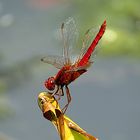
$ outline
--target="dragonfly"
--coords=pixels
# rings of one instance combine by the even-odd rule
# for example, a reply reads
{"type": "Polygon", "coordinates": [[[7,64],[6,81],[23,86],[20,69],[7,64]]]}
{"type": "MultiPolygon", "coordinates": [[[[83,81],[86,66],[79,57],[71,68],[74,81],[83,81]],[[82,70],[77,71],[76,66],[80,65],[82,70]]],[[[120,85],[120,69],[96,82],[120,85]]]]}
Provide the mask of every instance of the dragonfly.
{"type": "Polygon", "coordinates": [[[77,28],[75,24],[75,22],[73,18],[69,18],[69,19],[62,23],[61,28],[60,28],[63,44],[63,55],[61,56],[49,55],[45,57],[42,58],[41,61],[52,65],[59,69],[59,71],[55,75],[48,78],[44,83],[45,86],[48,90],[51,95],[52,93],[52,96],[58,95],[58,99],[59,101],[60,97],[64,95],[64,88],[67,98],[67,103],[62,110],[63,112],[64,113],[65,113],[70,103],[72,98],[71,97],[70,91],[68,85],[75,80],[84,73],[86,72],[93,62],[91,58],[93,58],[91,56],[95,50],[96,47],[98,43],[102,37],[106,29],[106,21],[105,19],[100,28],[99,30],[93,39],[93,36],[92,29],[88,29],[84,36],[83,40],[82,41],[82,48],[79,55],[74,59],[70,56],[71,54],[71,48],[74,47],[75,42],[77,35],[77,28]]]}

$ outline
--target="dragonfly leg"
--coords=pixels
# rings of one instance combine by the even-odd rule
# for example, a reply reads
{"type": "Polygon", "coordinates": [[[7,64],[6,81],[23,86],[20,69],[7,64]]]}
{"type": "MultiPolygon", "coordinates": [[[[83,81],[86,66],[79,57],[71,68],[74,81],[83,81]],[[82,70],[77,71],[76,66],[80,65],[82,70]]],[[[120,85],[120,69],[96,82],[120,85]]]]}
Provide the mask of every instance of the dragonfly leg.
{"type": "Polygon", "coordinates": [[[68,107],[70,102],[71,102],[71,97],[69,89],[67,85],[65,87],[67,98],[67,103],[62,110],[62,111],[64,115],[68,107]]]}
{"type": "Polygon", "coordinates": [[[60,87],[59,85],[59,90],[58,91],[55,95],[59,96],[58,97],[58,99],[56,100],[60,100],[61,96],[64,96],[63,87],[60,87]]]}
{"type": "Polygon", "coordinates": [[[55,94],[56,96],[60,88],[58,85],[55,85],[57,89],[55,90],[57,91],[53,91],[55,92],[51,94],[52,98],[55,94]]]}
{"type": "Polygon", "coordinates": [[[65,95],[64,94],[63,87],[62,86],[58,86],[57,84],[57,90],[50,96],[53,96],[53,98],[56,94],[57,98],[55,98],[57,102],[57,106],[56,107],[58,106],[58,101],[62,98],[60,97],[65,95]]]}
{"type": "MultiPolygon", "coordinates": [[[[58,107],[58,100],[60,100],[60,95],[58,93],[60,89],[61,88],[57,85],[55,85],[57,89],[55,90],[57,91],[53,91],[55,92],[50,95],[55,98],[55,95],[59,95],[58,99],[56,99],[57,102],[56,107],[58,107]]],[[[55,100],[55,99],[54,98],[54,100],[55,100]]]]}

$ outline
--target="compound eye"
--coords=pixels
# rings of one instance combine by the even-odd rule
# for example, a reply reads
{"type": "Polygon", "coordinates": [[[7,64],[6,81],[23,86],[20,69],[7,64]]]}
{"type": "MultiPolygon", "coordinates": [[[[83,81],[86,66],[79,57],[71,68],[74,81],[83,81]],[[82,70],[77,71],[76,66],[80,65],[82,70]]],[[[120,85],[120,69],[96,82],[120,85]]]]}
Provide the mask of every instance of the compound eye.
{"type": "Polygon", "coordinates": [[[45,86],[48,90],[52,90],[51,91],[55,89],[55,82],[54,77],[49,77],[51,78],[47,78],[49,79],[45,81],[45,86]]]}

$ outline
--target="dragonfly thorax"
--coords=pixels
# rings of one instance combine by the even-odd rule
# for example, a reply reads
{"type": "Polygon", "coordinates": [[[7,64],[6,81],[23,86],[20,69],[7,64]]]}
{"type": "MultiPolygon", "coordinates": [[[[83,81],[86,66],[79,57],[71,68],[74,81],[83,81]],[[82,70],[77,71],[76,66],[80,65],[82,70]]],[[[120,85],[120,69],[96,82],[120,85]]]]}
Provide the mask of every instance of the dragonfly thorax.
{"type": "Polygon", "coordinates": [[[44,82],[46,83],[44,83],[46,88],[49,90],[54,90],[55,88],[55,81],[54,77],[50,77],[44,82]]]}

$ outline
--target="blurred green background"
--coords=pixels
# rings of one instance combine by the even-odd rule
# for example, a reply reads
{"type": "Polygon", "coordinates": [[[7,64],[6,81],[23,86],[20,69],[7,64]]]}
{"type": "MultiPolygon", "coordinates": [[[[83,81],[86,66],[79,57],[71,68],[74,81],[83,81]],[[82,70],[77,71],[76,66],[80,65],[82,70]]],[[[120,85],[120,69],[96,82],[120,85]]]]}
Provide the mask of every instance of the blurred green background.
{"type": "MultiPolygon", "coordinates": [[[[140,0],[85,0],[87,1],[81,0],[0,0],[0,140],[51,139],[59,139],[55,130],[48,121],[43,118],[37,104],[37,99],[38,93],[46,90],[43,84],[44,80],[53,75],[58,71],[53,67],[39,61],[43,57],[47,54],[52,54],[61,55],[62,49],[57,33],[61,23],[69,17],[73,17],[76,21],[80,39],[81,41],[83,35],[87,29],[100,26],[105,18],[107,22],[107,29],[99,45],[100,47],[94,64],[85,75],[81,76],[81,80],[76,80],[70,87],[73,99],[67,113],[82,127],[92,134],[104,140],[121,140],[140,139],[140,114],[139,110],[140,106],[140,89],[139,85],[140,81],[140,65],[139,61],[140,57],[140,0]]],[[[80,50],[81,46],[76,47],[80,50]]]]}

